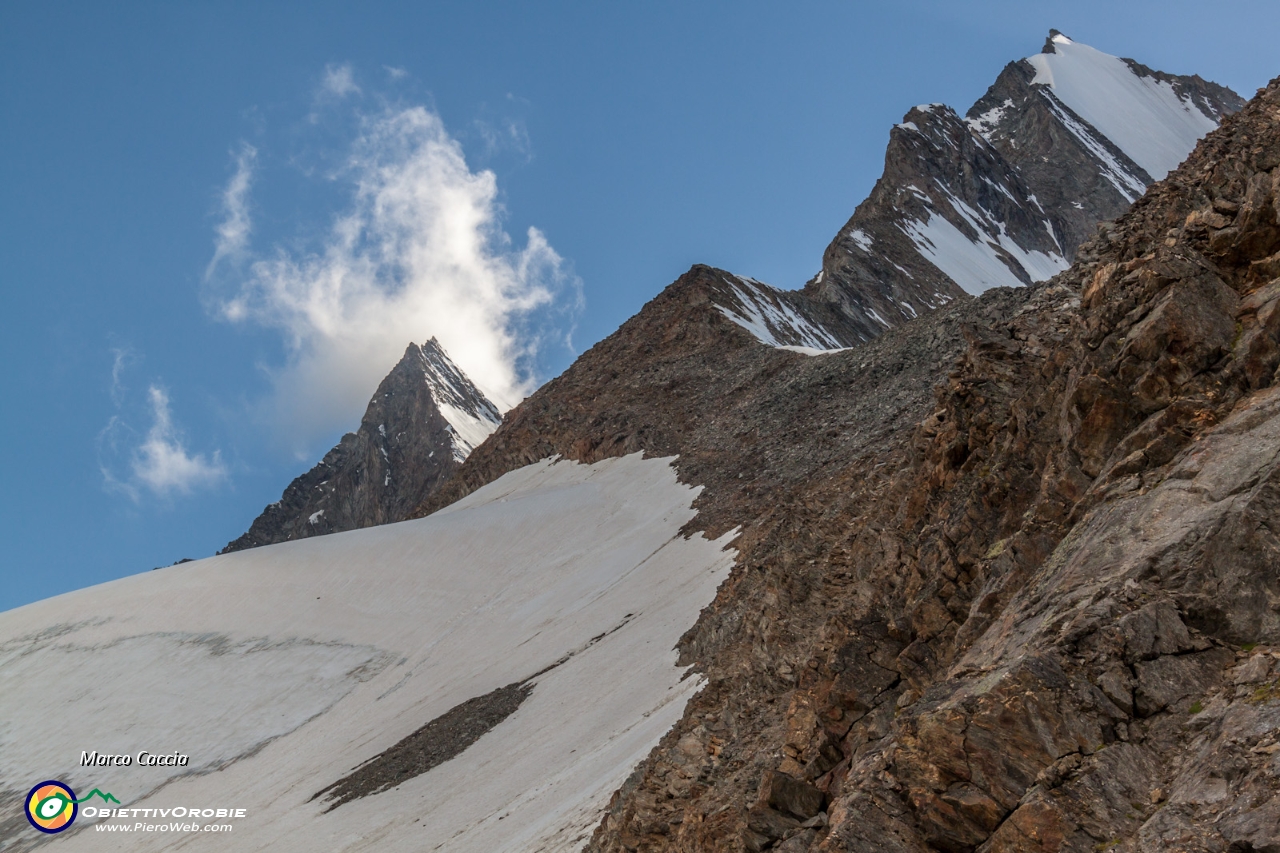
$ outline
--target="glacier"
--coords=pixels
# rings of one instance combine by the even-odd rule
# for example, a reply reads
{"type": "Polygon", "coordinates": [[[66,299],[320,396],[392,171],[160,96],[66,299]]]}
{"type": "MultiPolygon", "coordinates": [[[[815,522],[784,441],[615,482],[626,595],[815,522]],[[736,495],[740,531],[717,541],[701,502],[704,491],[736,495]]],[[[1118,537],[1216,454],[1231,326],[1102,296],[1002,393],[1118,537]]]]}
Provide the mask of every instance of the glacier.
{"type": "MultiPolygon", "coordinates": [[[[100,788],[131,808],[213,807],[248,810],[230,833],[104,832],[87,816],[56,840],[60,850],[437,850],[455,853],[580,850],[612,793],[679,717],[701,681],[677,664],[674,647],[730,571],[734,530],[714,540],[681,534],[699,490],[679,483],[671,459],[644,459],[636,454],[588,465],[551,459],[518,469],[427,518],[236,552],[83,589],[0,614],[0,799],[13,801],[42,779],[61,779],[79,791],[100,788]],[[517,680],[534,685],[521,707],[456,758],[385,791],[335,807],[312,796],[449,709],[517,680]],[[81,750],[188,754],[189,767],[79,767],[81,750]]],[[[14,808],[16,823],[0,821],[0,851],[32,850],[46,841],[14,808]]]]}

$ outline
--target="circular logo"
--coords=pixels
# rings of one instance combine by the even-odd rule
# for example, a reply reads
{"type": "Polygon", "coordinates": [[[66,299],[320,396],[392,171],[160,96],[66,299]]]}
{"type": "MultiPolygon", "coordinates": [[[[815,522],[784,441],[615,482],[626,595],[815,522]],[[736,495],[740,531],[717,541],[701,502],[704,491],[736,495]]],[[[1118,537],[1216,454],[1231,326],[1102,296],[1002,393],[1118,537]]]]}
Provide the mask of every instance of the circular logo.
{"type": "Polygon", "coordinates": [[[58,781],[50,780],[41,783],[32,788],[26,799],[25,813],[29,821],[36,829],[46,833],[58,833],[70,827],[78,813],[75,794],[70,787],[58,781]]]}

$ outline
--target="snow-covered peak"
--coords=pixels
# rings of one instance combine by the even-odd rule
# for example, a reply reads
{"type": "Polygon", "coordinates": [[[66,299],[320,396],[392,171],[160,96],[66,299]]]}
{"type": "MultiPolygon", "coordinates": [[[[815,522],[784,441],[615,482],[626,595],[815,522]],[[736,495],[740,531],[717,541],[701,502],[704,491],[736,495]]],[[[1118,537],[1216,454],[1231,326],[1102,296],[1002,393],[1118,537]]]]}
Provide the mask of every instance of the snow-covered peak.
{"type": "Polygon", "coordinates": [[[419,348],[421,364],[429,390],[439,410],[452,429],[454,456],[460,461],[464,459],[497,428],[501,421],[501,415],[496,407],[457,366],[433,337],[419,348]]]}
{"type": "Polygon", "coordinates": [[[1200,138],[1217,126],[1217,120],[1203,111],[1190,96],[1179,94],[1169,81],[1144,73],[1138,65],[1102,52],[1055,32],[1051,36],[1044,52],[1026,58],[1036,71],[1032,84],[1044,85],[1059,100],[1109,139],[1154,179],[1158,180],[1182,162],[1200,138]]]}

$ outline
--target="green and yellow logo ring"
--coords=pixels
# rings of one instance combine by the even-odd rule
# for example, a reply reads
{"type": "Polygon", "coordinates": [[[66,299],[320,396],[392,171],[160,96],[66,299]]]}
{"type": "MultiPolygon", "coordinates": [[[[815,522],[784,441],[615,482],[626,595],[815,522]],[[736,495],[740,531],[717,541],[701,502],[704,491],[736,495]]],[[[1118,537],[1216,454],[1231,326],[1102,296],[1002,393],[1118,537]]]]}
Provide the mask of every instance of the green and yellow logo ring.
{"type": "Polygon", "coordinates": [[[25,802],[25,811],[28,821],[39,831],[52,834],[60,832],[70,827],[78,814],[78,807],[74,791],[68,786],[56,780],[49,780],[34,786],[29,793],[25,802]]]}

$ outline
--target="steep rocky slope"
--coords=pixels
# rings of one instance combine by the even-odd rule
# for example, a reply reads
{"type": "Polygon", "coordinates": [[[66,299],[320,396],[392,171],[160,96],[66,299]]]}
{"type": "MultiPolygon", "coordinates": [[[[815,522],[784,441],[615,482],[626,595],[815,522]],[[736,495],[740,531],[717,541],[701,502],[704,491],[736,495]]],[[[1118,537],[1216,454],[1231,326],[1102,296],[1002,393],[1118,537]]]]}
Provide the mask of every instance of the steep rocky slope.
{"type": "Polygon", "coordinates": [[[1040,54],[1009,64],[991,88],[962,118],[945,104],[915,106],[891,132],[882,177],[825,251],[821,273],[804,288],[807,300],[837,307],[852,335],[847,340],[864,340],[966,293],[1045,280],[1064,268],[1098,222],[1119,216],[1155,179],[1161,178],[1190,152],[1196,141],[1244,103],[1233,91],[1193,76],[1170,75],[1102,53],[1053,31],[1040,54]]]}
{"type": "Polygon", "coordinates": [[[413,343],[374,393],[356,433],[349,433],[315,466],[289,484],[280,500],[268,506],[244,534],[227,545],[221,553],[398,521],[451,476],[463,459],[495,429],[501,414],[449,358],[434,337],[421,346],[413,343]]]}
{"type": "Polygon", "coordinates": [[[1280,851],[1280,683],[1273,649],[1280,651],[1280,530],[1280,390],[1280,85],[1279,79],[1203,142],[1186,162],[1077,252],[1075,266],[1045,284],[964,298],[852,350],[811,357],[761,345],[716,307],[742,280],[696,267],[522,405],[419,512],[445,505],[507,471],[556,453],[585,462],[626,453],[678,454],[681,480],[705,486],[693,525],[715,536],[738,527],[736,568],[679,649],[709,680],[680,721],[619,792],[588,849],[595,851],[910,851],[1280,851]]]}

